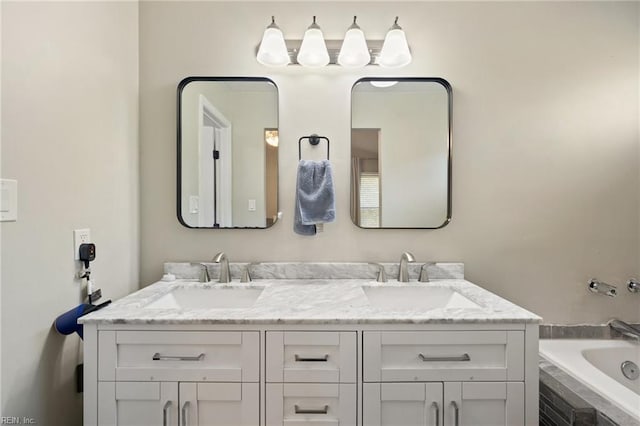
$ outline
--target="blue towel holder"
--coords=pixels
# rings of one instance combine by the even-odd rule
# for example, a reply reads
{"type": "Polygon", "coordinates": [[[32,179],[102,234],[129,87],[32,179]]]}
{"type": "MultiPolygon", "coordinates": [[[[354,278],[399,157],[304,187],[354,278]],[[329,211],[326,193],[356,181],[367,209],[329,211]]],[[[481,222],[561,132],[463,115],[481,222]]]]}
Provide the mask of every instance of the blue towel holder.
{"type": "Polygon", "coordinates": [[[326,141],[327,151],[327,160],[329,160],[329,145],[330,143],[328,138],[323,136],[319,136],[316,134],[311,134],[313,135],[305,136],[301,137],[298,142],[299,146],[299,160],[303,159],[302,158],[301,153],[301,144],[303,140],[307,139],[311,145],[315,146],[319,144],[321,139],[326,141]]]}

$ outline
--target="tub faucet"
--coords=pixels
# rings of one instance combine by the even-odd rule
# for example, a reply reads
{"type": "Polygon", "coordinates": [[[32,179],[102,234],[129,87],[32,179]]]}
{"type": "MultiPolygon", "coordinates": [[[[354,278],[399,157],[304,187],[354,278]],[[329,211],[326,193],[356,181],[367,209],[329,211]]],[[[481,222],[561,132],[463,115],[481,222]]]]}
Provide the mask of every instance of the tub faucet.
{"type": "Polygon", "coordinates": [[[224,252],[219,252],[221,253],[216,254],[212,261],[212,262],[220,264],[219,281],[221,283],[229,283],[231,280],[231,276],[229,266],[228,258],[224,252]]]}
{"type": "Polygon", "coordinates": [[[617,319],[611,319],[608,324],[610,328],[622,334],[627,337],[640,340],[640,329],[625,322],[617,319]]]}
{"type": "Polygon", "coordinates": [[[409,282],[408,263],[410,262],[414,262],[415,260],[414,256],[408,252],[404,252],[401,257],[399,266],[398,281],[401,282],[409,282]]]}

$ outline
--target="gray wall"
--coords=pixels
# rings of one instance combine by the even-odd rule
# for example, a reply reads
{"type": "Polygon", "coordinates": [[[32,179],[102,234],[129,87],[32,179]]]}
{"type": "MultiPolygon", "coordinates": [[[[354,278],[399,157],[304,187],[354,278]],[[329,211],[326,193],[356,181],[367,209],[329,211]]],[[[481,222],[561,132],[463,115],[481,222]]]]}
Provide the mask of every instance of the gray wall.
{"type": "Polygon", "coordinates": [[[70,426],[82,424],[82,395],[75,390],[75,367],[82,359],[82,346],[77,335],[59,336],[51,327],[54,318],[81,302],[81,282],[73,278],[80,265],[73,260],[73,228],[90,227],[98,255],[92,265],[93,275],[105,298],[118,298],[138,288],[139,217],[138,206],[138,7],[136,2],[2,2],[2,177],[17,179],[19,188],[19,214],[17,223],[2,223],[2,301],[2,415],[34,418],[39,425],[70,426]]]}
{"type": "Polygon", "coordinates": [[[402,251],[410,250],[421,260],[465,262],[467,278],[543,316],[548,323],[602,323],[614,315],[630,321],[640,320],[636,299],[624,291],[614,300],[587,293],[586,281],[594,276],[618,285],[640,272],[638,80],[638,3],[592,2],[469,2],[423,3],[385,2],[295,3],[144,2],[140,3],[140,136],[141,282],[144,286],[160,278],[163,261],[207,260],[222,249],[235,261],[275,261],[298,260],[334,261],[397,260],[402,251]],[[280,98],[280,207],[284,218],[268,230],[188,230],[178,223],[175,216],[175,93],[178,82],[188,75],[269,76],[279,85],[280,98]],[[454,86],[453,221],[442,230],[360,230],[352,224],[349,215],[349,180],[350,88],[360,76],[436,76],[445,78],[454,86]],[[414,63],[396,72],[370,67],[355,72],[335,67],[312,71],[298,67],[268,69],[255,62],[255,48],[272,14],[289,39],[301,38],[309,17],[316,14],[327,38],[341,38],[353,14],[370,39],[383,37],[394,16],[399,15],[414,53],[414,63]],[[292,230],[294,193],[298,137],[315,132],[330,137],[337,193],[338,219],[315,237],[297,236],[292,230]]]}

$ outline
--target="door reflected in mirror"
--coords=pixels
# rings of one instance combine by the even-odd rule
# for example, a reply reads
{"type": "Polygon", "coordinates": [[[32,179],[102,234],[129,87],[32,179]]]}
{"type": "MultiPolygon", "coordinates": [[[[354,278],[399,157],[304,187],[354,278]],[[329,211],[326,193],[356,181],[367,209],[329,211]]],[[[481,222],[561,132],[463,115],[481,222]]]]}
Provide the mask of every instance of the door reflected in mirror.
{"type": "Polygon", "coordinates": [[[356,82],[352,90],[351,169],[351,216],[353,223],[362,228],[440,228],[448,224],[451,218],[451,87],[445,80],[437,78],[363,78],[356,82]]]}
{"type": "Polygon", "coordinates": [[[182,81],[178,88],[178,219],[184,225],[191,228],[265,228],[274,224],[277,219],[278,205],[278,93],[276,85],[270,80],[265,78],[245,78],[189,77],[182,81]]]}

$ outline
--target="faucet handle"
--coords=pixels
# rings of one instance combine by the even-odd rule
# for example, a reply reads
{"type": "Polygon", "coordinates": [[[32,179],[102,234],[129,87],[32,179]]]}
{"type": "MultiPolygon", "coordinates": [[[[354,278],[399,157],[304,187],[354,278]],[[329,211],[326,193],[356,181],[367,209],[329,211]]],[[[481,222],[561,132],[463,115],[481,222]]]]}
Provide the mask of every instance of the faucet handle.
{"type": "Polygon", "coordinates": [[[202,265],[201,271],[199,277],[199,282],[203,283],[207,283],[211,281],[208,270],[207,265],[203,263],[200,263],[201,267],[202,265]]]}
{"type": "Polygon", "coordinates": [[[588,284],[588,289],[592,292],[605,295],[611,297],[617,296],[617,288],[614,286],[598,280],[596,278],[592,278],[588,284]]]}
{"type": "Polygon", "coordinates": [[[383,265],[375,262],[370,262],[370,264],[378,267],[378,272],[376,278],[376,282],[387,282],[387,278],[385,269],[383,265]]]}
{"type": "Polygon", "coordinates": [[[640,292],[640,281],[634,278],[631,278],[627,283],[627,287],[629,291],[629,292],[636,293],[640,292]]]}
{"type": "Polygon", "coordinates": [[[428,282],[430,281],[427,270],[428,266],[432,265],[434,263],[424,263],[421,268],[419,277],[418,281],[421,282],[428,282]]]}
{"type": "Polygon", "coordinates": [[[246,265],[240,280],[241,283],[247,283],[252,281],[252,278],[250,273],[250,269],[252,265],[257,265],[257,263],[249,263],[246,265]]]}

